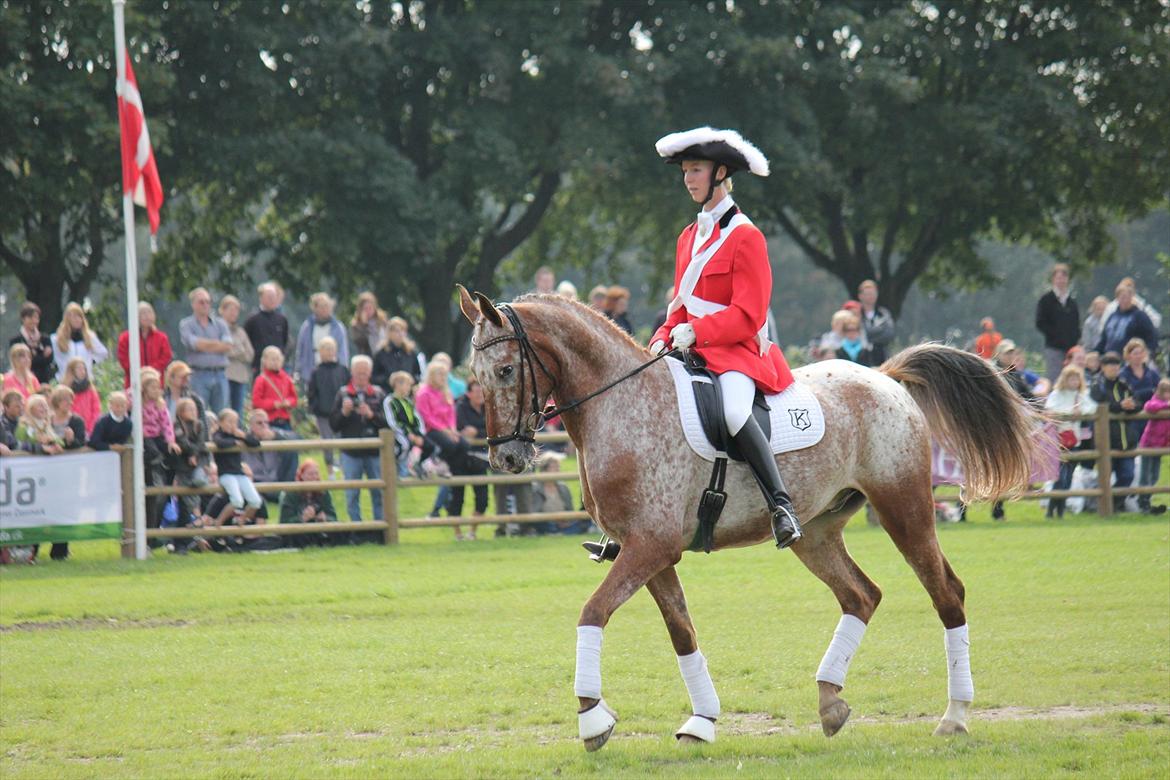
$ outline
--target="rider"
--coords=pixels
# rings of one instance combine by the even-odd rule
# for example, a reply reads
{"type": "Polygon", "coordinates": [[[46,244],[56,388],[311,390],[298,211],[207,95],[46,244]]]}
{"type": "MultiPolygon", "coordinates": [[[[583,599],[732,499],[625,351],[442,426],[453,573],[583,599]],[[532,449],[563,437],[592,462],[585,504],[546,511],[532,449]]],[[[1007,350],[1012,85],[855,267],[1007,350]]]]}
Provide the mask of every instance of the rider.
{"type": "Polygon", "coordinates": [[[756,388],[767,394],[779,393],[793,383],[793,376],[779,347],[768,340],[766,322],[773,279],[763,233],[738,209],[731,196],[731,177],[741,169],[763,177],[769,175],[769,164],[762,152],[735,131],[704,127],[663,136],[655,145],[660,157],[681,167],[684,185],[693,200],[702,206],[695,223],[687,226],[678,237],[675,268],[675,296],[668,307],[668,318],[652,337],[650,349],[655,355],[670,347],[695,350],[706,362],[708,369],[718,374],[727,430],[750,467],[767,501],[777,548],[785,548],[800,539],[803,533],[767,439],[751,413],[756,388]]]}

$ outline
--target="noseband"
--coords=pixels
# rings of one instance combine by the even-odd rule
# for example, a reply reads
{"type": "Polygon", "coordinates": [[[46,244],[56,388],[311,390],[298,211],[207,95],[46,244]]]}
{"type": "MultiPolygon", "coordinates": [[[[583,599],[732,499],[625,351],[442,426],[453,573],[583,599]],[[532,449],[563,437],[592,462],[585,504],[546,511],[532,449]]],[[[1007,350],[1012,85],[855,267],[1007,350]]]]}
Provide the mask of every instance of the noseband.
{"type": "MultiPolygon", "coordinates": [[[[604,386],[573,402],[560,406],[543,406],[540,401],[536,378],[537,366],[554,387],[556,381],[543,362],[530,341],[519,317],[510,304],[499,304],[496,308],[504,314],[513,327],[513,333],[498,336],[482,343],[472,342],[473,350],[481,351],[499,343],[514,341],[518,342],[520,357],[520,388],[516,422],[512,433],[504,436],[487,436],[486,441],[489,446],[496,446],[515,440],[535,444],[535,434],[542,430],[547,420],[573,409],[622,382],[638,374],[665,357],[679,354],[679,350],[674,349],[664,352],[604,386]],[[529,382],[531,383],[530,410],[526,420],[523,406],[523,401],[529,382]]],[[[553,392],[550,386],[549,396],[553,392]]]]}

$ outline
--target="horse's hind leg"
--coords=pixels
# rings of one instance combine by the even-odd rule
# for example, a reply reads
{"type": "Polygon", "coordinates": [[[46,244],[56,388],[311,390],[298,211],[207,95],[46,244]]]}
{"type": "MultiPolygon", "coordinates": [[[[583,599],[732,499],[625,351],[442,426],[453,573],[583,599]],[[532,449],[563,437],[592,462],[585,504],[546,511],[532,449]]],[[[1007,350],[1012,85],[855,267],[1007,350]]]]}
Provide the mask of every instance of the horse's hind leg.
{"type": "Polygon", "coordinates": [[[955,574],[939,547],[934,524],[933,500],[928,477],[923,477],[916,486],[901,485],[888,491],[871,493],[870,499],[878,513],[882,525],[915,572],[930,596],[944,628],[948,671],[948,707],[934,733],[938,735],[967,734],[967,714],[974,695],[970,666],[968,632],[964,606],[965,592],[963,584],[955,574]]]}
{"type": "Polygon", "coordinates": [[[692,704],[692,717],[674,734],[680,742],[715,742],[715,722],[720,713],[720,702],[707,668],[706,659],[698,648],[695,631],[687,609],[684,593],[675,569],[672,565],[648,581],[647,587],[661,611],[677,656],[680,670],[692,704]]]}
{"type": "Polygon", "coordinates": [[[847,552],[840,530],[853,511],[843,511],[832,516],[822,517],[807,525],[804,539],[791,548],[808,569],[831,589],[839,603],[843,614],[817,671],[819,713],[824,734],[831,737],[842,728],[851,713],[849,706],[839,695],[844,686],[849,665],[860,643],[866,627],[881,599],[881,590],[861,570],[847,552]]]}

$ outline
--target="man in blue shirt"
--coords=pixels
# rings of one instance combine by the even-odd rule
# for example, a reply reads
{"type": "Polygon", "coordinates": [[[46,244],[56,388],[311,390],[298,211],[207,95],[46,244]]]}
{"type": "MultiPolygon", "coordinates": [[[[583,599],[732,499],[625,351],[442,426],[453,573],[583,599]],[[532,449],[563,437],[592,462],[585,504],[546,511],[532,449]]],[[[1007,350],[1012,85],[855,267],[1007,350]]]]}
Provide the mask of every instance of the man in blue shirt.
{"type": "Polygon", "coordinates": [[[187,363],[192,368],[191,387],[204,401],[208,409],[216,413],[229,405],[229,389],[225,371],[228,364],[228,353],[232,347],[231,333],[225,322],[212,313],[210,292],[200,286],[189,293],[193,314],[180,322],[180,337],[187,351],[187,363]]]}

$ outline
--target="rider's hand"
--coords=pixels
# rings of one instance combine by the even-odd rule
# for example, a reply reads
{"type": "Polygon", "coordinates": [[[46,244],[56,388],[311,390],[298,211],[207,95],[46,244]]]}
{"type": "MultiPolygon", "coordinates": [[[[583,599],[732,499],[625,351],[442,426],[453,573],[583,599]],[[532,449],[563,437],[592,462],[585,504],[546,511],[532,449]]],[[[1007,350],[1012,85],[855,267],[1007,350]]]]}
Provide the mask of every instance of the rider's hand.
{"type": "Polygon", "coordinates": [[[666,351],[666,345],[663,340],[659,339],[653,342],[650,346],[649,349],[652,355],[657,356],[666,351]]]}
{"type": "Polygon", "coordinates": [[[685,349],[690,347],[696,342],[696,335],[693,326],[687,322],[674,327],[670,334],[674,347],[681,349],[685,349]]]}

